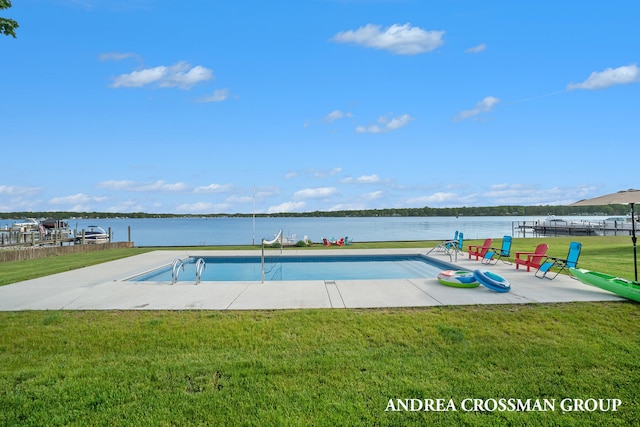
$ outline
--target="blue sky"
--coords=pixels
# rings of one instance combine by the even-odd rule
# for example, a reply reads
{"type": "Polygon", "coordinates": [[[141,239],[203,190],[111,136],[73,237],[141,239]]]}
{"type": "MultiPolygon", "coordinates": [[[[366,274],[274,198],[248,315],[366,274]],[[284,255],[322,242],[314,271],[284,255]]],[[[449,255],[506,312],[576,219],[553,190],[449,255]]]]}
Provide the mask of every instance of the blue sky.
{"type": "Polygon", "coordinates": [[[386,208],[569,204],[577,200],[629,188],[637,188],[640,133],[640,3],[633,1],[548,1],[296,0],[249,1],[85,0],[13,0],[13,7],[0,13],[19,22],[16,38],[0,36],[0,137],[3,154],[0,169],[0,211],[88,211],[182,213],[244,213],[386,208]]]}

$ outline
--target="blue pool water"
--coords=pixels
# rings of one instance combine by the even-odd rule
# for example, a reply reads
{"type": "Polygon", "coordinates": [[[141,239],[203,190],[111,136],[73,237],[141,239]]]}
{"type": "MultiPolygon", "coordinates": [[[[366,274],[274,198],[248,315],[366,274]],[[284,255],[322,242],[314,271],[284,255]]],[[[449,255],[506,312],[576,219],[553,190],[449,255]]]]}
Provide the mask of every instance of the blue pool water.
{"type": "MultiPolygon", "coordinates": [[[[342,255],[338,256],[265,256],[265,281],[300,280],[355,280],[366,279],[434,278],[444,269],[456,269],[453,265],[420,255],[342,255]]],[[[201,281],[262,281],[262,265],[260,257],[203,257],[206,267],[202,273],[201,281]]],[[[172,274],[170,265],[130,279],[134,281],[143,281],[170,282],[172,274]]],[[[178,281],[196,281],[196,263],[199,257],[184,259],[184,270],[179,270],[178,281]]]]}

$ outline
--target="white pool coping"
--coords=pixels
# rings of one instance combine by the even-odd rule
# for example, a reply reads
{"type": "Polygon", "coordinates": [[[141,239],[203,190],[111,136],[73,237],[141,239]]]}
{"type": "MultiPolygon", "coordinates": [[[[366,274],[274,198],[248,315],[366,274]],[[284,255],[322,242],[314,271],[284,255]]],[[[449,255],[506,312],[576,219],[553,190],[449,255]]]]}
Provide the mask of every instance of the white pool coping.
{"type": "MultiPolygon", "coordinates": [[[[260,250],[231,251],[217,250],[159,250],[94,266],[20,282],[0,287],[0,311],[41,310],[253,310],[316,308],[369,308],[493,304],[555,303],[582,301],[618,301],[624,299],[604,290],[586,285],[565,275],[560,275],[553,280],[535,278],[533,273],[502,262],[489,266],[483,265],[478,261],[468,259],[465,252],[452,262],[464,270],[487,269],[505,277],[511,284],[511,292],[499,293],[482,286],[468,289],[444,286],[434,278],[366,280],[242,282],[179,282],[173,285],[167,282],[138,282],[126,280],[136,275],[170,263],[177,258],[208,256],[260,256],[260,250]]],[[[426,254],[426,248],[402,249],[325,249],[286,249],[284,255],[341,255],[426,254]]],[[[449,256],[441,252],[432,252],[430,256],[449,263],[449,256]]],[[[278,254],[280,250],[269,250],[267,255],[278,254]]]]}

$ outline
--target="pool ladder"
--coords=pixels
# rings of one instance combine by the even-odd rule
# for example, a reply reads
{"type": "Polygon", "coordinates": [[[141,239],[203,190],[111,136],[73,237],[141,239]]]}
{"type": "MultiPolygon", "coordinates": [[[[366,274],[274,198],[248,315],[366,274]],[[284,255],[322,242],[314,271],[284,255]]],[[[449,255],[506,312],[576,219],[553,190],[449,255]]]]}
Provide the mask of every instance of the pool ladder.
{"type": "Polygon", "coordinates": [[[200,283],[203,270],[206,270],[206,263],[204,259],[203,258],[199,258],[196,263],[196,284],[200,283]]]}
{"type": "MultiPolygon", "coordinates": [[[[171,285],[175,284],[178,280],[180,270],[185,271],[184,261],[180,259],[175,259],[172,263],[171,269],[172,273],[171,285]]],[[[202,273],[206,268],[206,263],[203,258],[199,258],[196,262],[196,268],[195,266],[196,274],[196,284],[200,284],[202,273]]]]}
{"type": "Polygon", "coordinates": [[[185,268],[183,260],[179,259],[175,259],[172,263],[171,269],[172,273],[172,277],[171,282],[172,285],[176,283],[178,279],[179,271],[181,268],[183,272],[185,268]]]}

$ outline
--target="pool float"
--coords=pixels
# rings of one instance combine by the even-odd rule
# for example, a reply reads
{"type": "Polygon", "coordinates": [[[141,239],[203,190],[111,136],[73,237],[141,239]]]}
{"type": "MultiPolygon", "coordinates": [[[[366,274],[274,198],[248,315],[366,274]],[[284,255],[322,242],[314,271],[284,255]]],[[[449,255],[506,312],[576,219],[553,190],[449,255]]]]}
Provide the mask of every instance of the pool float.
{"type": "Polygon", "coordinates": [[[480,283],[476,279],[471,271],[457,270],[444,270],[438,274],[437,278],[440,283],[447,286],[462,288],[471,288],[478,287],[480,283]]]}
{"type": "Polygon", "coordinates": [[[497,274],[487,270],[478,270],[473,271],[473,275],[478,282],[484,286],[494,291],[499,292],[509,292],[511,287],[510,282],[505,278],[497,274]]]}

